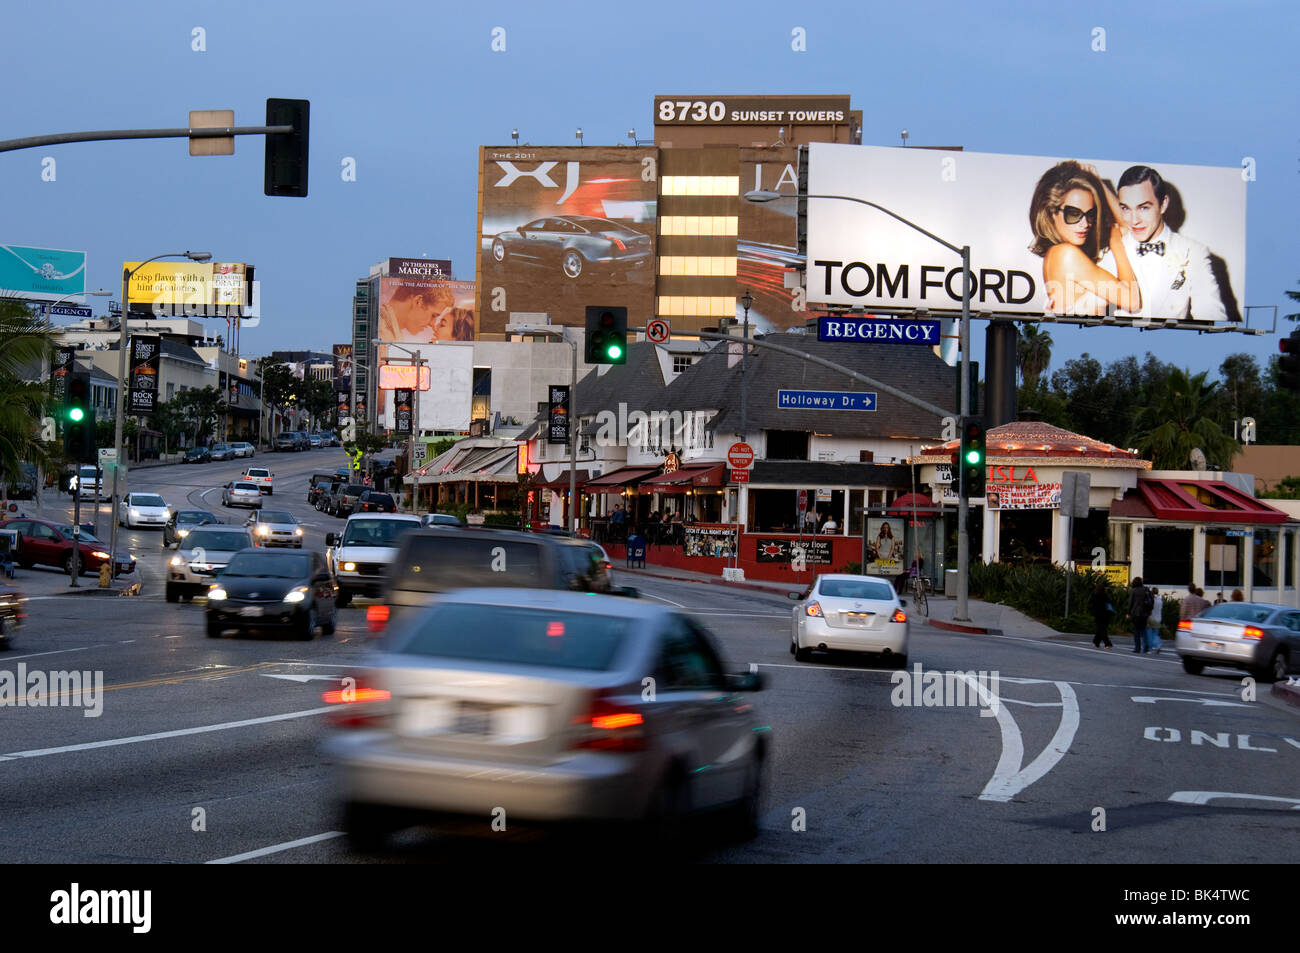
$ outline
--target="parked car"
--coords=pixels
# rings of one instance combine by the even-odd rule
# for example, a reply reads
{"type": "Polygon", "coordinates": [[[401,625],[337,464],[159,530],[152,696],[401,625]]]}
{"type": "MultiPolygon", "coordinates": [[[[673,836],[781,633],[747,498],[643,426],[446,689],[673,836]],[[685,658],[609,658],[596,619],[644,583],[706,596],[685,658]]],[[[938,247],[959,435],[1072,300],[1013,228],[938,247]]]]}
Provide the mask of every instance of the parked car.
{"type": "Polygon", "coordinates": [[[800,603],[792,611],[790,652],[800,661],[809,661],[814,650],[831,650],[878,654],[899,667],[906,666],[909,640],[909,622],[901,600],[888,580],[877,577],[846,574],[824,574],[817,576],[808,592],[789,594],[800,603]]]}
{"type": "Polygon", "coordinates": [[[206,463],[211,461],[211,455],[209,451],[206,447],[193,447],[185,452],[180,462],[185,464],[202,463],[206,463]]]}
{"type": "Polygon", "coordinates": [[[303,529],[294,516],[286,511],[273,511],[259,510],[249,516],[245,524],[253,534],[254,544],[260,546],[284,546],[302,549],[303,529]]]}
{"type": "Polygon", "coordinates": [[[310,434],[308,438],[310,447],[313,449],[321,448],[325,445],[323,439],[320,434],[310,434]]]}
{"type": "Polygon", "coordinates": [[[318,625],[325,635],[333,635],[336,623],[336,588],[322,556],[314,551],[277,552],[265,549],[248,549],[235,554],[209,591],[205,613],[208,638],[217,638],[229,629],[288,630],[303,640],[311,640],[318,625]]]}
{"type": "Polygon", "coordinates": [[[320,435],[325,446],[330,447],[342,446],[340,440],[337,434],[332,431],[324,431],[320,435]]]}
{"type": "Polygon", "coordinates": [[[298,442],[292,433],[286,431],[278,435],[272,443],[271,449],[277,452],[293,452],[298,450],[298,442]]]}
{"type": "Polygon", "coordinates": [[[232,459],[236,456],[234,450],[231,446],[224,444],[218,444],[211,447],[210,453],[212,461],[224,461],[232,459]]]}
{"type": "Polygon", "coordinates": [[[367,489],[360,494],[354,504],[352,512],[368,512],[397,513],[397,506],[394,497],[390,494],[371,489],[367,489]]]}
{"type": "Polygon", "coordinates": [[[307,433],[300,431],[292,433],[297,445],[297,451],[306,451],[311,449],[310,439],[307,433]]]}
{"type": "Polygon", "coordinates": [[[269,496],[273,495],[274,473],[267,468],[250,466],[245,469],[242,475],[241,480],[257,485],[260,491],[269,496]]]}
{"type": "Polygon", "coordinates": [[[309,479],[306,503],[315,506],[322,495],[327,496],[338,479],[331,474],[315,473],[309,479]]]}
{"type": "Polygon", "coordinates": [[[571,822],[643,826],[660,848],[674,848],[686,813],[720,810],[729,833],[741,840],[756,835],[770,736],[756,710],[740,693],[762,690],[764,679],[760,673],[730,674],[712,636],[695,619],[670,607],[609,597],[530,589],[472,589],[447,593],[392,632],[352,692],[326,692],[324,699],[342,709],[326,751],[333,757],[345,831],[360,849],[380,848],[389,832],[442,815],[487,816],[499,808],[523,823],[571,822]],[[647,672],[654,673],[656,692],[643,691],[647,672]]]}
{"type": "Polygon", "coordinates": [[[226,526],[202,526],[192,530],[168,562],[168,572],[164,598],[169,602],[176,602],[181,598],[188,600],[197,595],[204,595],[215,580],[217,574],[228,564],[235,553],[253,546],[252,534],[245,528],[226,526]]]}
{"type": "Polygon", "coordinates": [[[21,467],[21,474],[7,486],[8,498],[15,500],[31,500],[35,499],[38,483],[38,476],[36,467],[32,463],[22,462],[21,467]]]}
{"type": "Polygon", "coordinates": [[[223,505],[227,507],[242,506],[248,506],[260,509],[262,505],[261,490],[256,483],[245,481],[232,481],[224,486],[222,494],[223,505]]]}
{"type": "Polygon", "coordinates": [[[238,458],[250,458],[255,456],[255,448],[251,443],[245,442],[238,442],[230,445],[234,452],[234,456],[238,458]]]}
{"type": "Polygon", "coordinates": [[[1248,602],[1228,602],[1212,606],[1193,618],[1179,621],[1175,646],[1186,672],[1199,676],[1207,666],[1224,666],[1248,671],[1262,683],[1284,680],[1290,672],[1300,670],[1300,610],[1275,604],[1248,602]]]}
{"type": "Polygon", "coordinates": [[[651,243],[648,235],[615,221],[587,216],[552,216],[532,221],[515,229],[502,232],[495,236],[491,245],[491,256],[498,265],[514,261],[558,269],[567,279],[577,279],[597,265],[626,273],[647,267],[652,257],[651,243]]]}
{"type": "Polygon", "coordinates": [[[151,493],[129,493],[119,501],[117,519],[118,525],[133,528],[140,526],[155,526],[164,527],[171,520],[172,510],[160,495],[151,493]]]}
{"type": "Polygon", "coordinates": [[[170,546],[185,539],[194,528],[202,525],[219,524],[223,522],[216,514],[205,510],[180,510],[174,512],[163,528],[163,547],[170,546]]]}
{"type": "Polygon", "coordinates": [[[333,491],[327,509],[329,513],[337,517],[346,517],[352,513],[357,499],[369,488],[363,484],[353,483],[340,483],[333,491]]]}
{"type": "MultiPolygon", "coordinates": [[[[66,572],[70,572],[74,540],[72,525],[42,520],[19,518],[0,522],[0,528],[17,530],[19,542],[14,558],[20,567],[29,568],[35,565],[55,566],[66,572]]],[[[110,561],[108,545],[83,526],[77,536],[81,575],[86,575],[98,572],[99,568],[110,561]]],[[[127,552],[119,549],[114,560],[116,573],[122,575],[134,573],[136,560],[127,552]]]]}
{"type": "Polygon", "coordinates": [[[408,514],[357,514],[349,517],[341,533],[331,533],[326,535],[327,561],[339,587],[338,605],[347,607],[354,596],[375,597],[382,593],[385,574],[398,549],[399,538],[420,527],[418,518],[408,514]]]}

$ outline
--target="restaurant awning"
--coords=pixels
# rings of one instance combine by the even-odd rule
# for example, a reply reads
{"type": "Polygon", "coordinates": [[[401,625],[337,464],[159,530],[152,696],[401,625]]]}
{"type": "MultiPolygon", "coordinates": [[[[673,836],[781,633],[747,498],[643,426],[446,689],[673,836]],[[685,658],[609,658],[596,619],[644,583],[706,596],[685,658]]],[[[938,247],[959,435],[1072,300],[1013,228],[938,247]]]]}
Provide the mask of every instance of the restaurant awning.
{"type": "MultiPolygon", "coordinates": [[[[533,489],[545,488],[561,490],[567,490],[570,484],[570,471],[566,470],[553,479],[534,483],[533,489]]],[[[579,468],[576,472],[576,484],[579,489],[583,488],[589,477],[589,470],[579,468]]]]}
{"type": "Polygon", "coordinates": [[[718,464],[691,465],[684,466],[675,471],[656,475],[642,481],[641,487],[654,492],[667,493],[685,493],[687,489],[701,487],[719,487],[723,485],[725,466],[718,464]]]}
{"type": "Polygon", "coordinates": [[[656,472],[657,467],[623,467],[600,476],[587,482],[584,488],[588,493],[619,493],[625,487],[638,481],[656,472]]]}
{"type": "Polygon", "coordinates": [[[1287,515],[1222,481],[1162,479],[1139,479],[1136,493],[1130,491],[1123,499],[1111,505],[1110,514],[1112,518],[1158,519],[1163,521],[1180,522],[1254,524],[1280,524],[1287,522],[1287,515]]]}

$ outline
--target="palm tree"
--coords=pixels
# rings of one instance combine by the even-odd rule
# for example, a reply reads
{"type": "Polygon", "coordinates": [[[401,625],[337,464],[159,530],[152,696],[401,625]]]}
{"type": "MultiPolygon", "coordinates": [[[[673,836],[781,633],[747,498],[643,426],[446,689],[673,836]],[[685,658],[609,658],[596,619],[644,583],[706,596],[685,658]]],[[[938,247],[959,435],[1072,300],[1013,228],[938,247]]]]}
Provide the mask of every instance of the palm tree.
{"type": "Polygon", "coordinates": [[[1035,324],[1026,324],[1021,329],[1017,345],[1017,354],[1024,386],[1030,390],[1036,389],[1039,377],[1044,373],[1050,363],[1052,340],[1050,332],[1042,331],[1035,324]]]}
{"type": "Polygon", "coordinates": [[[49,329],[26,301],[12,297],[0,297],[0,481],[12,482],[20,477],[24,461],[48,467],[51,459],[39,437],[40,421],[49,398],[46,383],[29,383],[23,377],[35,375],[43,381],[53,348],[52,336],[49,329]]]}
{"type": "Polygon", "coordinates": [[[1189,370],[1172,368],[1163,387],[1152,392],[1148,401],[1138,412],[1131,444],[1158,469],[1188,469],[1192,450],[1201,448],[1209,464],[1228,470],[1239,443],[1222,429],[1213,417],[1218,385],[1207,381],[1208,371],[1192,375],[1189,370]]]}

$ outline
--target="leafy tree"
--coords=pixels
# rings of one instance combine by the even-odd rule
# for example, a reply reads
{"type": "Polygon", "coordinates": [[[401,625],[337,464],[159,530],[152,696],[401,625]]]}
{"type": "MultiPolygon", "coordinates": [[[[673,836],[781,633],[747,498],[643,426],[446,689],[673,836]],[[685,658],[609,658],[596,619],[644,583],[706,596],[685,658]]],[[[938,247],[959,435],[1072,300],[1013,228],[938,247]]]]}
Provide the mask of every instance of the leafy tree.
{"type": "Polygon", "coordinates": [[[202,388],[191,388],[174,396],[171,403],[175,404],[177,413],[194,425],[194,444],[200,443],[220,418],[225,408],[222,391],[214,385],[202,388]]]}
{"type": "Polygon", "coordinates": [[[337,406],[333,382],[319,379],[311,379],[299,383],[300,387],[297,403],[305,409],[311,416],[316,429],[319,429],[322,423],[337,406]]]}
{"type": "MultiPolygon", "coordinates": [[[[1300,302],[1300,291],[1294,290],[1288,290],[1284,293],[1287,297],[1295,301],[1300,302]]],[[[1285,316],[1285,319],[1295,322],[1300,322],[1300,312],[1291,314],[1285,316]]]]}
{"type": "Polygon", "coordinates": [[[170,401],[160,402],[157,406],[152,419],[152,427],[164,436],[164,452],[170,452],[180,445],[182,436],[186,432],[189,421],[182,407],[174,399],[170,401]]]}
{"type": "Polygon", "coordinates": [[[1187,369],[1171,369],[1164,386],[1152,388],[1136,418],[1131,442],[1156,469],[1189,469],[1191,451],[1198,448],[1203,451],[1209,464],[1228,469],[1239,447],[1238,442],[1223,430],[1213,414],[1219,384],[1207,381],[1208,371],[1192,375],[1187,369]]]}
{"type": "Polygon", "coordinates": [[[1291,500],[1300,499],[1300,476],[1287,476],[1282,479],[1276,487],[1258,494],[1259,498],[1266,499],[1282,499],[1291,500]]]}
{"type": "Polygon", "coordinates": [[[1037,325],[1027,324],[1021,326],[1017,347],[1017,355],[1024,386],[1035,390],[1040,377],[1046,370],[1050,363],[1052,340],[1050,332],[1039,329],[1037,325]]]}
{"type": "Polygon", "coordinates": [[[453,437],[445,437],[433,441],[428,444],[428,454],[427,459],[433,459],[450,449],[461,438],[453,437]]]}
{"type": "Polygon", "coordinates": [[[23,462],[30,462],[48,468],[53,461],[40,437],[40,424],[49,400],[46,383],[28,383],[21,378],[22,371],[33,366],[41,368],[43,378],[53,347],[50,331],[28,303],[14,297],[0,297],[0,480],[11,482],[20,478],[23,462]]]}

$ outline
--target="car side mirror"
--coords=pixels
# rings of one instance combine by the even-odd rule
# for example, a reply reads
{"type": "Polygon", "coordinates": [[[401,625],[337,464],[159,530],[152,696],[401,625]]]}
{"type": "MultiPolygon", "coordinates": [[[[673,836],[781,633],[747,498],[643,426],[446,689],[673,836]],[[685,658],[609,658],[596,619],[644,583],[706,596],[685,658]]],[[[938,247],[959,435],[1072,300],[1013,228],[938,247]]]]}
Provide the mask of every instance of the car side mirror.
{"type": "Polygon", "coordinates": [[[762,691],[766,686],[766,676],[760,672],[745,672],[747,673],[728,674],[724,676],[727,686],[734,691],[741,692],[762,691]]]}
{"type": "Polygon", "coordinates": [[[325,542],[327,546],[335,546],[339,544],[339,534],[331,532],[326,534],[325,542]]]}
{"type": "Polygon", "coordinates": [[[907,604],[907,600],[904,598],[900,598],[900,603],[901,607],[906,608],[907,604]]]}

